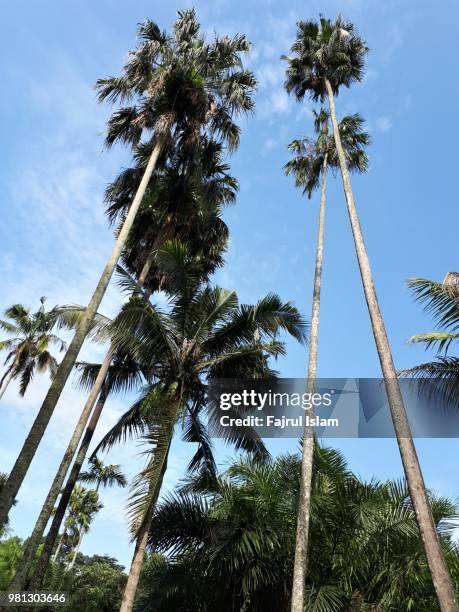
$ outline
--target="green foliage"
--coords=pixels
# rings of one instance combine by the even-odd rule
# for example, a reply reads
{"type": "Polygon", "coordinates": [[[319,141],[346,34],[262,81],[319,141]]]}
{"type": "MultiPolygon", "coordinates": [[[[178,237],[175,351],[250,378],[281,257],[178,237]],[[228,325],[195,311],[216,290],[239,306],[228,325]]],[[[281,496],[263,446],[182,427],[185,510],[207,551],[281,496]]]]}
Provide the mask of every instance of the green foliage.
{"type": "Polygon", "coordinates": [[[412,278],[407,281],[408,286],[411,290],[416,300],[422,304],[425,312],[432,316],[437,326],[444,329],[440,331],[421,334],[411,337],[409,341],[415,343],[421,342],[426,344],[426,348],[435,347],[438,343],[438,352],[447,351],[452,342],[459,339],[459,306],[458,299],[452,296],[444,284],[420,278],[412,278]]]}
{"type": "MultiPolygon", "coordinates": [[[[152,176],[122,256],[123,266],[132,274],[139,276],[146,262],[166,240],[175,239],[183,241],[194,255],[201,258],[208,274],[223,264],[223,256],[228,240],[228,229],[221,217],[222,208],[234,202],[239,183],[229,173],[229,166],[224,160],[224,151],[221,144],[203,137],[185,155],[181,150],[169,152],[166,158],[160,160],[152,176]]],[[[141,179],[146,161],[151,152],[149,146],[141,145],[134,150],[137,167],[124,170],[106,190],[107,214],[110,221],[121,223],[125,217],[141,179]]],[[[162,288],[165,278],[153,259],[147,278],[143,281],[143,289],[152,292],[162,288]]]]}
{"type": "Polygon", "coordinates": [[[117,563],[115,559],[105,555],[86,556],[79,554],[73,567],[70,571],[64,571],[62,565],[52,564],[48,573],[44,589],[49,591],[58,590],[70,593],[69,603],[66,607],[46,608],[50,611],[67,610],[73,612],[112,612],[119,608],[126,580],[126,576],[121,565],[117,563]]]}
{"type": "MultiPolygon", "coordinates": [[[[309,198],[319,185],[325,159],[327,167],[336,170],[339,166],[339,160],[333,134],[329,134],[329,114],[322,108],[319,113],[313,111],[315,119],[314,126],[317,137],[315,141],[308,138],[292,141],[287,148],[294,154],[294,158],[285,164],[284,168],[286,175],[293,174],[296,186],[302,188],[309,198]]],[[[342,118],[338,127],[349,170],[356,172],[365,172],[368,167],[368,159],[364,149],[370,144],[370,137],[363,129],[364,120],[356,114],[342,118]]]]}
{"type": "Polygon", "coordinates": [[[95,491],[86,489],[80,485],[77,484],[74,489],[70,498],[67,517],[64,524],[70,529],[87,531],[92,520],[97,512],[103,507],[99,500],[99,494],[95,491]]]}
{"type": "Polygon", "coordinates": [[[148,19],[138,27],[139,45],[131,52],[120,76],[98,80],[99,101],[118,102],[122,105],[109,118],[106,140],[108,147],[119,141],[136,147],[147,133],[162,138],[167,146],[174,143],[186,149],[191,146],[205,133],[218,136],[231,148],[238,147],[240,129],[232,118],[239,113],[252,111],[253,105],[252,94],[256,84],[253,74],[242,66],[242,57],[251,47],[245,36],[216,37],[208,43],[205,39],[193,8],[179,12],[171,34],[161,33],[158,26],[148,19]]]}
{"type": "Polygon", "coordinates": [[[354,25],[345,21],[339,16],[334,22],[328,19],[322,18],[318,22],[312,21],[300,21],[297,25],[297,35],[296,40],[291,49],[292,55],[284,58],[288,63],[285,85],[288,92],[293,92],[297,99],[303,99],[306,94],[314,100],[324,101],[327,96],[325,80],[329,81],[335,95],[339,93],[341,87],[349,87],[354,81],[360,81],[363,77],[365,58],[368,48],[365,42],[358,34],[354,25]]]}
{"type": "Polygon", "coordinates": [[[89,462],[89,470],[80,474],[79,481],[94,484],[95,484],[97,489],[101,486],[104,487],[110,487],[116,485],[124,488],[127,484],[126,478],[122,472],[119,465],[115,464],[106,465],[98,457],[93,457],[89,462]]]}
{"type": "MultiPolygon", "coordinates": [[[[208,285],[200,259],[190,255],[187,247],[175,241],[167,241],[158,255],[158,264],[168,278],[165,287],[169,302],[166,310],[140,296],[126,303],[112,325],[112,342],[117,351],[131,355],[145,376],[147,384],[137,402],[106,435],[96,450],[103,450],[131,435],[142,436],[150,449],[146,467],[135,480],[131,503],[132,529],[135,534],[154,496],[165,461],[156,461],[156,456],[166,454],[176,422],[182,422],[184,439],[199,445],[189,468],[210,480],[216,476],[211,444],[201,419],[208,406],[207,385],[212,379],[238,376],[248,378],[275,376],[267,358],[285,354],[285,346],[279,339],[280,333],[288,333],[300,341],[305,341],[306,325],[296,308],[290,302],[284,303],[276,294],[269,294],[254,305],[240,305],[235,292],[208,285]]],[[[255,453],[259,459],[267,455],[261,439],[243,437],[238,429],[224,428],[226,440],[239,448],[255,453]]],[[[125,274],[125,288],[131,293],[137,285],[125,274]]]]}
{"type": "Polygon", "coordinates": [[[166,610],[173,612],[207,612],[215,599],[214,584],[206,579],[208,578],[194,567],[192,563],[184,563],[179,564],[173,563],[165,556],[153,553],[146,555],[141,574],[137,591],[134,609],[135,612],[162,612],[166,610]],[[182,588],[186,584],[186,589],[182,588]]]}
{"type": "Polygon", "coordinates": [[[10,583],[15,573],[19,563],[22,557],[23,551],[22,541],[17,537],[10,537],[10,538],[0,541],[0,590],[3,591],[7,590],[10,583]]]}
{"type": "Polygon", "coordinates": [[[14,379],[19,379],[20,386],[19,391],[21,396],[24,395],[36,372],[49,372],[52,377],[57,372],[58,362],[48,349],[53,345],[61,352],[65,350],[66,345],[59,337],[52,333],[53,328],[59,323],[60,310],[57,306],[47,312],[44,306],[45,298],[41,298],[41,307],[34,313],[30,313],[29,309],[20,304],[15,304],[6,309],[4,314],[6,318],[0,321],[0,329],[8,334],[9,338],[0,341],[0,351],[8,351],[4,363],[6,370],[0,380],[0,390],[10,375],[14,379]]]}
{"type": "Polygon", "coordinates": [[[447,355],[451,346],[459,340],[459,300],[453,296],[444,284],[421,278],[412,278],[407,281],[408,286],[412,291],[416,300],[423,304],[425,312],[431,315],[437,327],[444,328],[435,331],[414,335],[409,340],[410,344],[420,343],[425,345],[426,349],[435,348],[437,352],[435,361],[420,364],[411,368],[401,371],[399,375],[418,379],[420,392],[447,405],[454,407],[459,406],[459,357],[447,355]]]}
{"type": "MultiPolygon", "coordinates": [[[[296,522],[300,461],[297,456],[285,456],[261,465],[245,460],[233,465],[218,480],[214,487],[191,492],[189,485],[164,500],[157,510],[151,527],[149,544],[151,550],[168,554],[167,559],[155,556],[149,563],[138,603],[138,611],[192,610],[192,602],[199,601],[196,610],[229,612],[233,610],[280,612],[289,610],[296,522]]],[[[334,450],[316,447],[313,481],[311,540],[306,589],[306,610],[319,612],[385,610],[432,612],[438,608],[414,514],[405,484],[399,481],[363,482],[349,471],[342,456],[334,450]]],[[[457,526],[456,508],[449,500],[432,498],[432,508],[453,579],[458,584],[459,554],[451,539],[453,531],[457,526]]]]}
{"type": "Polygon", "coordinates": [[[61,560],[66,557],[70,558],[73,552],[77,547],[84,533],[88,532],[91,524],[95,516],[103,506],[99,501],[98,491],[90,490],[76,483],[70,498],[66,517],[64,521],[64,532],[60,539],[60,543],[58,547],[59,557],[61,560]]]}

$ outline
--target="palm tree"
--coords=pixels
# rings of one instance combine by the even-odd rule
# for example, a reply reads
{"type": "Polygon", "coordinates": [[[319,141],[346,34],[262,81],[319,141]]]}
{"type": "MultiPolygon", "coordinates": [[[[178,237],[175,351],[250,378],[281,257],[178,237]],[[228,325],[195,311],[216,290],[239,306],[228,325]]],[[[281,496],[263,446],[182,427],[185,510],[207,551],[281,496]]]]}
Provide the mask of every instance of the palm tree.
{"type": "MultiPolygon", "coordinates": [[[[149,527],[167,466],[167,461],[175,424],[185,418],[185,440],[199,442],[198,450],[190,465],[192,469],[199,470],[203,480],[211,480],[215,471],[210,442],[200,416],[207,406],[207,382],[215,378],[274,376],[267,362],[267,355],[277,356],[284,353],[284,345],[276,339],[278,332],[284,330],[300,341],[304,341],[304,323],[295,308],[289,303],[282,303],[278,296],[270,294],[253,306],[239,305],[235,292],[208,286],[197,272],[196,260],[190,258],[184,245],[170,242],[161,252],[160,262],[170,272],[169,305],[167,312],[141,298],[128,302],[114,322],[113,341],[117,349],[128,351],[149,373],[147,386],[141,397],[106,436],[95,452],[107,448],[130,435],[141,435],[151,448],[146,468],[135,478],[130,507],[131,529],[136,545],[121,609],[125,612],[132,609],[146,547],[149,527]]],[[[263,458],[266,452],[260,440],[245,438],[241,431],[225,429],[226,439],[240,448],[251,450],[263,458]]]]}
{"type": "MultiPolygon", "coordinates": [[[[423,478],[412,437],[382,316],[379,307],[363,236],[354,200],[345,152],[341,141],[335,109],[335,97],[343,86],[347,87],[363,78],[365,58],[368,48],[356,31],[354,25],[338,17],[335,22],[321,18],[319,23],[312,21],[298,22],[297,37],[292,47],[292,57],[286,58],[288,62],[286,88],[301,101],[307,93],[313,100],[323,101],[328,98],[329,108],[347,206],[364,290],[396,435],[401,456],[422,539],[441,610],[455,611],[459,609],[435,528],[423,478]]],[[[303,611],[304,569],[294,579],[292,602],[292,612],[303,611]]],[[[306,551],[303,546],[302,568],[306,562],[306,551]]]]}
{"type": "Polygon", "coordinates": [[[120,466],[116,464],[105,465],[102,460],[94,456],[89,462],[89,470],[80,474],[79,479],[82,482],[88,483],[97,485],[95,491],[99,491],[100,486],[109,487],[116,485],[124,488],[127,484],[126,478],[120,469],[120,466]]]}
{"type": "MultiPolygon", "coordinates": [[[[126,478],[120,469],[120,466],[116,464],[105,465],[99,458],[93,457],[89,463],[89,470],[80,474],[79,481],[96,485],[95,492],[98,496],[100,486],[109,487],[116,485],[124,488],[127,484],[126,478]]],[[[80,526],[76,537],[77,543],[75,546],[72,560],[68,568],[70,570],[72,569],[79,551],[84,533],[88,531],[92,514],[91,509],[87,503],[85,508],[86,514],[83,521],[80,520],[80,526]]],[[[97,496],[94,501],[99,501],[97,496]]]]}
{"type": "MultiPolygon", "coordinates": [[[[307,393],[315,393],[315,382],[317,375],[318,340],[323,256],[327,168],[336,169],[339,165],[338,155],[333,136],[329,134],[329,114],[322,108],[319,113],[314,111],[314,126],[317,137],[316,142],[309,139],[295,140],[290,143],[289,148],[296,156],[284,166],[286,174],[294,174],[296,186],[302,188],[309,198],[321,182],[321,192],[313,292],[309,354],[307,377],[307,393]]],[[[294,565],[294,576],[303,582],[306,569],[309,532],[312,474],[313,470],[314,427],[305,423],[302,446],[302,466],[301,475],[302,489],[301,502],[298,507],[296,546],[294,565]]],[[[368,166],[368,159],[364,150],[370,140],[368,134],[362,130],[363,120],[358,114],[343,118],[339,125],[339,130],[350,171],[365,172],[368,166]]]]}
{"type": "MultiPolygon", "coordinates": [[[[228,229],[220,217],[222,206],[234,201],[238,183],[229,173],[229,166],[221,161],[222,149],[216,142],[203,140],[196,148],[195,156],[186,163],[180,158],[172,160],[165,170],[161,166],[156,174],[156,182],[150,185],[143,205],[133,227],[123,259],[129,270],[135,274],[146,297],[166,283],[164,276],[148,253],[157,254],[158,236],[161,244],[168,235],[185,240],[192,254],[201,260],[201,274],[208,275],[223,263],[222,256],[228,237],[228,229]]],[[[62,490],[61,498],[51,524],[40,559],[35,568],[32,584],[39,589],[73,489],[84,461],[97,424],[109,393],[128,389],[140,383],[141,374],[132,359],[124,354],[118,355],[110,348],[101,366],[87,367],[84,372],[83,388],[91,390],[50,488],[32,533],[27,542],[22,561],[11,588],[21,590],[26,583],[27,575],[59,494],[62,490]],[[81,444],[64,489],[63,483],[80,440],[81,444]]],[[[113,221],[126,213],[129,189],[134,190],[135,179],[127,169],[107,188],[108,215],[113,221]]],[[[95,338],[105,340],[108,320],[98,315],[95,338]]],[[[75,311],[62,309],[62,316],[68,324],[75,324],[72,315],[75,311]]]]}
{"type": "MultiPolygon", "coordinates": [[[[85,460],[97,424],[108,397],[113,393],[130,391],[137,388],[142,383],[142,374],[137,364],[128,355],[114,352],[103,386],[85,432],[57,506],[54,511],[50,527],[38,559],[34,565],[33,574],[28,584],[27,582],[28,574],[43,536],[44,530],[51,515],[49,511],[49,501],[58,497],[51,495],[51,489],[40,513],[33,531],[27,542],[24,552],[23,559],[11,584],[10,588],[22,588],[26,586],[31,590],[40,589],[59,533],[60,528],[78,480],[84,475],[85,482],[93,482],[102,479],[97,486],[118,482],[118,465],[104,466],[101,461],[94,457],[90,464],[90,471],[80,474],[82,466],[85,460]]],[[[100,368],[98,364],[81,363],[77,366],[81,370],[80,379],[80,385],[86,389],[92,386],[100,368]]],[[[119,482],[120,486],[124,486],[122,478],[119,482]]]]}
{"type": "Polygon", "coordinates": [[[41,305],[38,311],[31,313],[29,309],[20,304],[15,304],[5,310],[4,315],[9,320],[0,320],[0,328],[13,337],[0,341],[0,350],[8,351],[5,363],[7,368],[0,380],[0,397],[1,399],[11,381],[16,378],[20,379],[19,393],[23,397],[36,371],[49,372],[51,377],[55,376],[58,367],[58,363],[54,356],[48,350],[51,345],[55,345],[61,353],[66,347],[65,343],[57,336],[51,332],[57,321],[58,308],[56,307],[49,311],[45,311],[45,300],[43,296],[40,300],[41,305]]]}
{"type": "Polygon", "coordinates": [[[146,137],[143,145],[150,148],[150,155],[140,183],[109,258],[92,297],[79,322],[77,329],[0,496],[0,526],[5,523],[14,498],[21,485],[69,376],[98,309],[127,240],[157,161],[172,146],[192,147],[203,133],[215,134],[232,148],[237,147],[239,140],[239,128],[233,119],[237,114],[250,112],[254,106],[251,96],[256,84],[252,73],[242,68],[241,55],[249,50],[249,42],[244,35],[216,37],[209,44],[204,40],[194,10],[180,11],[171,35],[165,35],[154,22],[148,20],[139,27],[140,45],[129,57],[121,76],[98,80],[99,100],[131,102],[132,106],[119,108],[109,119],[106,142],[109,146],[118,141],[134,146],[141,144],[141,138],[146,137]]]}
{"type": "MultiPolygon", "coordinates": [[[[239,185],[236,179],[229,174],[230,166],[223,161],[223,145],[211,139],[201,138],[192,149],[188,148],[186,152],[179,150],[169,154],[169,159],[159,166],[153,176],[122,256],[124,267],[135,276],[147,296],[158,289],[158,276],[154,264],[156,254],[165,240],[178,239],[189,243],[196,236],[199,247],[203,249],[203,232],[212,228],[216,236],[227,231],[219,217],[223,207],[234,202],[239,185]]],[[[142,160],[145,152],[139,147],[136,151],[137,166],[123,171],[106,190],[107,215],[111,223],[122,223],[128,210],[131,192],[135,189],[136,175],[143,166],[142,160]]],[[[210,265],[214,266],[215,257],[209,257],[210,265]]]]}
{"type": "Polygon", "coordinates": [[[64,525],[64,531],[60,540],[57,548],[53,557],[53,561],[57,560],[62,548],[66,544],[70,544],[70,550],[74,552],[73,560],[68,569],[73,568],[73,563],[78,552],[83,533],[87,533],[91,523],[95,515],[103,506],[99,501],[99,496],[97,491],[87,489],[81,485],[77,485],[72,494],[69,505],[69,510],[64,525]]]}
{"type": "MultiPolygon", "coordinates": [[[[243,610],[270,612],[285,612],[289,609],[301,464],[300,456],[286,455],[258,465],[245,458],[234,464],[210,487],[203,489],[199,482],[188,482],[186,487],[166,497],[155,512],[150,531],[149,544],[152,559],[156,558],[156,570],[150,573],[141,599],[136,606],[140,611],[163,612],[174,609],[200,612],[243,610]]],[[[330,612],[346,610],[416,610],[427,612],[437,609],[434,591],[422,552],[414,511],[407,498],[409,494],[403,481],[363,482],[352,473],[339,451],[315,446],[312,496],[311,564],[306,583],[306,609],[330,612]]],[[[455,577],[459,575],[459,555],[454,543],[454,530],[457,523],[455,505],[445,498],[432,498],[433,512],[441,533],[442,542],[455,577]]]]}
{"type": "Polygon", "coordinates": [[[457,282],[458,274],[449,272],[445,277],[444,281],[440,283],[421,278],[412,278],[407,281],[408,286],[413,292],[416,300],[424,304],[425,311],[432,315],[437,325],[441,328],[437,331],[418,334],[409,339],[410,344],[419,343],[425,344],[426,348],[435,347],[438,353],[434,361],[420,364],[411,368],[403,370],[400,375],[419,379],[421,391],[439,397],[445,404],[455,406],[459,405],[459,357],[448,355],[449,347],[459,340],[459,296],[457,292],[457,282]]]}

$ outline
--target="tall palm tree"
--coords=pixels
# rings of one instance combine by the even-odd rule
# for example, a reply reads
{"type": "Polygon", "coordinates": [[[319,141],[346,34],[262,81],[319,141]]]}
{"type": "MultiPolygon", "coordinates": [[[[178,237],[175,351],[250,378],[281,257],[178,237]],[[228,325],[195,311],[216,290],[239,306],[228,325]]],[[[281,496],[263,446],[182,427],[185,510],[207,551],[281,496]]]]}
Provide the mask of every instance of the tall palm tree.
{"type": "Polygon", "coordinates": [[[414,335],[409,340],[410,344],[419,343],[425,344],[426,348],[436,348],[437,354],[435,361],[424,363],[402,371],[401,375],[419,379],[421,390],[442,400],[446,405],[459,406],[459,356],[449,355],[447,351],[459,341],[459,296],[457,290],[457,280],[459,274],[449,272],[442,283],[420,278],[412,278],[407,281],[408,286],[413,292],[416,300],[424,304],[425,311],[432,315],[440,330],[414,335]]]}
{"type": "MultiPolygon", "coordinates": [[[[194,158],[185,162],[180,154],[165,167],[160,167],[156,173],[156,181],[148,187],[144,202],[132,230],[123,259],[128,268],[136,276],[146,298],[155,290],[165,285],[165,277],[149,254],[157,255],[157,248],[168,236],[183,239],[191,251],[201,262],[201,274],[208,275],[223,263],[222,256],[228,237],[228,229],[220,217],[221,207],[234,201],[238,183],[229,173],[229,167],[221,160],[222,146],[208,139],[197,144],[194,158]]],[[[91,390],[50,488],[32,533],[28,540],[20,567],[10,588],[21,590],[27,582],[27,576],[58,496],[62,492],[39,562],[35,566],[32,584],[39,588],[64,516],[66,508],[109,393],[115,390],[120,391],[139,384],[140,371],[127,355],[118,355],[110,348],[101,366],[85,370],[84,388],[91,390]],[[80,447],[64,488],[63,483],[80,441],[80,447]]],[[[129,190],[135,189],[135,179],[129,169],[122,172],[107,190],[108,214],[113,221],[126,214],[129,190]]],[[[98,315],[95,339],[108,339],[104,332],[109,321],[98,315]]],[[[76,311],[62,309],[62,317],[70,324],[74,323],[71,315],[76,311]]]]}
{"type": "Polygon", "coordinates": [[[253,74],[242,67],[241,55],[249,50],[249,42],[244,35],[216,37],[210,42],[205,42],[194,10],[180,11],[171,35],[162,32],[156,24],[148,20],[139,27],[140,46],[130,54],[121,76],[98,80],[99,100],[131,102],[131,106],[119,108],[109,119],[106,141],[109,146],[118,141],[134,146],[144,143],[151,151],[140,183],[109,258],[92,297],[79,322],[77,329],[0,496],[0,527],[6,520],[13,501],[21,485],[51,417],[104,295],[133,225],[151,176],[161,154],[167,154],[167,148],[173,146],[192,147],[203,133],[215,134],[231,148],[237,147],[239,140],[239,126],[233,121],[236,114],[250,112],[254,106],[251,96],[256,84],[253,74]]]}
{"type": "MultiPolygon", "coordinates": [[[[100,416],[108,398],[112,393],[125,392],[138,388],[142,382],[142,373],[135,361],[126,354],[122,355],[115,351],[112,356],[111,364],[106,375],[102,389],[86,429],[57,506],[54,511],[50,527],[38,559],[33,568],[33,574],[28,584],[28,575],[42,538],[47,523],[51,516],[49,509],[49,500],[58,498],[49,493],[31,535],[28,540],[24,550],[23,559],[9,588],[22,588],[26,587],[30,590],[40,589],[68,506],[74,491],[100,416]]],[[[104,476],[105,468],[95,456],[89,472],[84,473],[86,482],[92,481],[96,476],[108,478],[107,483],[116,476],[118,466],[107,466],[108,471],[104,476]]],[[[92,386],[100,368],[98,364],[81,363],[77,366],[81,370],[80,379],[80,385],[86,389],[92,386]]]]}
{"type": "MultiPolygon", "coordinates": [[[[382,316],[379,307],[371,271],[353,195],[347,161],[339,131],[335,108],[335,97],[343,86],[347,87],[363,78],[365,57],[369,49],[352,24],[338,17],[335,22],[322,18],[318,22],[304,21],[298,22],[297,37],[291,49],[292,57],[286,58],[288,62],[286,88],[301,101],[307,93],[313,100],[323,101],[328,98],[330,116],[336,145],[346,201],[364,290],[394,426],[400,452],[425,551],[441,610],[450,612],[459,610],[451,581],[435,528],[423,478],[412,437],[382,316]]],[[[292,612],[303,611],[304,571],[295,576],[292,600],[292,612]]],[[[305,549],[303,555],[303,567],[305,567],[305,549]]]]}
{"type": "Polygon", "coordinates": [[[82,482],[96,485],[95,491],[99,491],[100,486],[109,487],[116,485],[124,488],[127,484],[126,479],[118,464],[104,464],[103,461],[96,457],[92,457],[89,463],[89,470],[80,474],[79,479],[82,482]]]}
{"type": "MultiPolygon", "coordinates": [[[[96,485],[95,492],[97,495],[96,501],[98,501],[98,492],[100,487],[110,487],[116,485],[124,488],[127,484],[126,478],[120,469],[120,466],[116,464],[105,465],[99,458],[93,457],[89,463],[89,470],[80,474],[79,481],[96,485]]],[[[86,515],[85,520],[80,522],[79,528],[76,537],[77,542],[74,548],[73,556],[68,568],[70,570],[72,569],[79,551],[84,533],[88,531],[92,516],[91,509],[87,503],[85,507],[86,515]]]]}
{"type": "Polygon", "coordinates": [[[65,544],[69,544],[70,548],[70,552],[74,551],[74,559],[77,554],[81,542],[82,534],[87,532],[95,515],[104,506],[100,503],[97,491],[87,489],[81,485],[77,485],[73,491],[69,505],[68,514],[65,520],[63,533],[53,557],[53,561],[57,560],[62,548],[65,544]]]}
{"type": "Polygon", "coordinates": [[[10,382],[14,379],[19,378],[20,382],[19,394],[23,397],[36,371],[43,372],[48,371],[52,378],[56,374],[58,363],[54,356],[49,352],[49,347],[55,345],[61,353],[66,347],[65,343],[57,336],[52,333],[58,319],[58,308],[56,307],[49,311],[45,311],[45,300],[43,296],[40,300],[41,305],[38,311],[31,313],[29,309],[20,304],[15,304],[5,310],[4,315],[8,320],[0,320],[0,329],[6,332],[11,338],[0,341],[0,351],[4,350],[9,351],[5,360],[6,369],[0,380],[0,398],[2,398],[10,382]]]}
{"type": "MultiPolygon", "coordinates": [[[[214,378],[274,376],[267,362],[268,355],[277,356],[284,353],[284,345],[276,339],[282,329],[300,341],[304,341],[304,323],[295,308],[289,303],[282,303],[278,296],[270,294],[253,306],[239,306],[236,293],[216,287],[209,287],[196,272],[196,261],[190,258],[184,245],[171,243],[160,253],[162,265],[170,271],[169,306],[167,313],[143,299],[128,302],[114,322],[113,342],[119,349],[129,351],[150,373],[148,384],[142,396],[106,436],[96,451],[106,448],[130,435],[141,435],[151,449],[146,467],[135,480],[130,508],[132,533],[136,545],[121,608],[122,612],[132,610],[148,537],[149,526],[160,491],[165,472],[175,424],[185,418],[185,440],[199,442],[198,450],[190,465],[194,469],[200,469],[202,477],[215,471],[210,444],[199,414],[207,407],[207,383],[214,378]]],[[[259,440],[245,438],[241,431],[225,429],[226,439],[240,447],[265,456],[264,447],[259,440]]]]}
{"type": "MultiPolygon", "coordinates": [[[[313,292],[308,366],[307,375],[307,393],[314,393],[317,373],[318,340],[323,258],[327,168],[336,169],[339,165],[337,150],[333,136],[329,132],[329,114],[322,108],[319,113],[314,111],[314,126],[317,137],[315,141],[308,138],[291,142],[289,148],[296,156],[284,166],[286,173],[294,175],[296,186],[301,187],[310,199],[314,190],[321,184],[321,192],[313,292]]],[[[314,446],[314,427],[305,423],[303,435],[301,480],[302,486],[301,502],[298,507],[297,533],[294,566],[294,576],[303,582],[306,569],[309,534],[310,512],[314,446]]],[[[362,129],[363,119],[357,115],[343,117],[339,125],[339,130],[350,171],[365,172],[368,166],[368,159],[364,150],[370,141],[368,134],[362,129]]]]}

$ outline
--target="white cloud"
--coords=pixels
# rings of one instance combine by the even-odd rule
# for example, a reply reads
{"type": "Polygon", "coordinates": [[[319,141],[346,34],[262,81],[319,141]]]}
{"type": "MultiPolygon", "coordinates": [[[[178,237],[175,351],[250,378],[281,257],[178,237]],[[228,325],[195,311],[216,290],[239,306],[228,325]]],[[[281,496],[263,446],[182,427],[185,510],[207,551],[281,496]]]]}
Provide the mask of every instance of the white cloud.
{"type": "MultiPolygon", "coordinates": [[[[3,214],[2,233],[8,241],[0,256],[0,268],[2,272],[2,290],[0,294],[0,312],[14,302],[20,302],[36,310],[40,296],[48,296],[47,306],[68,303],[87,304],[114,242],[113,232],[108,226],[104,215],[103,196],[105,186],[118,172],[126,155],[116,151],[101,154],[102,144],[103,111],[97,107],[92,86],[80,77],[78,69],[60,59],[53,59],[53,74],[46,80],[35,80],[28,74],[24,79],[30,104],[36,114],[36,128],[31,137],[18,137],[10,156],[11,171],[4,184],[4,199],[9,203],[3,214]]],[[[20,536],[26,536],[32,527],[85,401],[87,394],[77,389],[72,379],[66,386],[30,469],[18,496],[19,503],[12,513],[11,526],[20,536]]],[[[49,376],[37,374],[24,398],[19,397],[16,383],[11,385],[0,404],[3,415],[1,438],[0,470],[8,471],[13,464],[49,386],[49,376]]],[[[125,398],[110,399],[103,412],[96,436],[97,440],[118,418],[130,401],[125,398]]],[[[110,287],[101,307],[102,312],[111,315],[117,311],[121,297],[116,287],[110,287]]],[[[79,359],[95,361],[103,357],[104,347],[86,344],[80,354],[79,359]]],[[[132,475],[136,469],[136,452],[126,446],[126,453],[116,453],[129,463],[128,472],[132,475]]],[[[107,520],[119,521],[119,505],[110,509],[108,503],[105,511],[107,520]]]]}
{"type": "Polygon", "coordinates": [[[385,115],[378,117],[375,122],[378,129],[383,133],[384,133],[391,129],[392,125],[392,121],[390,117],[386,115],[385,115]]]}
{"type": "Polygon", "coordinates": [[[271,151],[277,146],[277,142],[273,139],[271,138],[267,138],[269,139],[266,139],[263,145],[263,150],[264,154],[266,154],[271,151]]]}
{"type": "Polygon", "coordinates": [[[294,107],[294,102],[289,97],[287,93],[281,88],[277,88],[270,91],[268,95],[261,99],[258,105],[258,113],[261,118],[275,118],[280,116],[278,115],[285,115],[291,113],[294,107]]]}
{"type": "Polygon", "coordinates": [[[403,31],[398,23],[394,23],[391,27],[387,29],[387,38],[386,43],[384,47],[381,51],[381,58],[383,63],[388,63],[393,57],[398,50],[403,46],[404,40],[404,35],[403,31]]]}
{"type": "Polygon", "coordinates": [[[408,111],[411,110],[412,106],[412,98],[411,94],[407,94],[402,97],[402,103],[404,110],[408,111]]]}

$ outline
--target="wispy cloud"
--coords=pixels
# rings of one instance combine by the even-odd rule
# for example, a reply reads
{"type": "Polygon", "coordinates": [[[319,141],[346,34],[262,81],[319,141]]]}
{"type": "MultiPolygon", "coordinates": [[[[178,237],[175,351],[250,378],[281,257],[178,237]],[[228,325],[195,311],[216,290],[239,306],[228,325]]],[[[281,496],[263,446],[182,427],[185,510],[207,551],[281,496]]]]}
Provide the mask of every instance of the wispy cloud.
{"type": "Polygon", "coordinates": [[[378,129],[383,133],[384,133],[391,129],[392,125],[392,121],[390,117],[386,115],[382,115],[376,119],[375,123],[378,129]]]}

